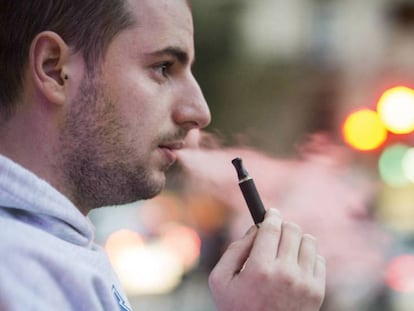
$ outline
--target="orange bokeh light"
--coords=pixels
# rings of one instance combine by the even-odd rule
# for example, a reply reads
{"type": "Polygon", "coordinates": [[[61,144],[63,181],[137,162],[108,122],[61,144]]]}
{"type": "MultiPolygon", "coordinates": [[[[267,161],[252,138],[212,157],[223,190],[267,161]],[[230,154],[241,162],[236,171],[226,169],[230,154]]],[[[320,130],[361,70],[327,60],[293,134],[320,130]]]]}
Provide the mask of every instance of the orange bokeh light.
{"type": "Polygon", "coordinates": [[[115,260],[119,254],[131,248],[138,247],[143,247],[145,243],[143,239],[139,233],[131,230],[123,229],[111,234],[108,238],[105,244],[105,249],[111,261],[115,260]]]}
{"type": "Polygon", "coordinates": [[[197,263],[200,256],[201,246],[201,240],[197,232],[191,228],[185,226],[177,225],[172,225],[165,231],[161,241],[163,246],[170,250],[170,251],[174,253],[180,258],[186,269],[190,269],[197,263]]]}

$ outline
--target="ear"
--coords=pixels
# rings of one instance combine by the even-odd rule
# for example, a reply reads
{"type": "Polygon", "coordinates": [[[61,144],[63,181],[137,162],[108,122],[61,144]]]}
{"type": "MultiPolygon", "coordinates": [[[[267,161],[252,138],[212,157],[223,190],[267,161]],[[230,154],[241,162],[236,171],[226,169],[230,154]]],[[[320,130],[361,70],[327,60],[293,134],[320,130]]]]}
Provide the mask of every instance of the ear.
{"type": "Polygon", "coordinates": [[[64,103],[66,98],[66,89],[65,84],[68,77],[68,60],[70,52],[70,49],[59,35],[50,31],[45,31],[38,34],[32,42],[30,50],[29,61],[30,74],[33,79],[34,83],[38,90],[50,103],[59,104],[59,105],[64,103]]]}

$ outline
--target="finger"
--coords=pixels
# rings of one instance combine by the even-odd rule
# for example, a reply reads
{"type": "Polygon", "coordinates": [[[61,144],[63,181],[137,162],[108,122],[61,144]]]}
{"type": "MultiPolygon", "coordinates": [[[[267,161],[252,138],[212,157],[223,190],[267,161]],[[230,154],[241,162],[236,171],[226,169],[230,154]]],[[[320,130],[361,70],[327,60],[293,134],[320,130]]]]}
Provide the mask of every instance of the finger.
{"type": "Polygon", "coordinates": [[[243,238],[231,244],[230,245],[216,265],[211,274],[211,278],[217,275],[219,279],[226,281],[230,281],[242,268],[244,264],[249,256],[252,246],[254,240],[256,235],[257,229],[255,226],[252,226],[247,233],[243,238]]]}
{"type": "Polygon", "coordinates": [[[317,254],[314,269],[314,273],[315,279],[325,282],[326,274],[326,262],[325,258],[317,254]]]}
{"type": "Polygon", "coordinates": [[[308,234],[302,236],[300,244],[298,261],[299,265],[302,269],[303,272],[307,275],[313,276],[315,271],[315,265],[317,253],[317,242],[315,238],[308,234]]]}
{"type": "Polygon", "coordinates": [[[298,256],[300,244],[302,236],[301,228],[297,225],[293,223],[289,222],[284,222],[282,226],[282,233],[279,248],[277,254],[277,258],[291,263],[293,262],[297,264],[298,262],[298,256]]]}
{"type": "Polygon", "coordinates": [[[260,225],[257,234],[250,256],[252,261],[256,260],[259,262],[273,261],[277,253],[277,251],[281,234],[282,224],[282,219],[279,213],[276,209],[271,208],[266,212],[264,221],[260,225]]]}
{"type": "Polygon", "coordinates": [[[321,293],[322,300],[325,294],[326,288],[326,262],[325,258],[319,255],[316,258],[314,273],[314,279],[316,283],[315,283],[318,289],[319,293],[321,293]]]}

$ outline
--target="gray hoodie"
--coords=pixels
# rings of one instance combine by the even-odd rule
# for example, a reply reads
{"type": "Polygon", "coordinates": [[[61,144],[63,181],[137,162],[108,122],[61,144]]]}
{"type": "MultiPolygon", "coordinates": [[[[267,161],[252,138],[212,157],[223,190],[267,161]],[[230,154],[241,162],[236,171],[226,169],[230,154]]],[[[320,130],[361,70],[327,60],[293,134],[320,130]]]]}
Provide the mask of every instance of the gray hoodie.
{"type": "Polygon", "coordinates": [[[17,311],[22,310],[61,311],[71,310],[82,311],[120,311],[131,310],[115,274],[103,249],[94,243],[94,229],[91,223],[72,203],[49,184],[14,162],[0,155],[0,311],[17,311]]]}

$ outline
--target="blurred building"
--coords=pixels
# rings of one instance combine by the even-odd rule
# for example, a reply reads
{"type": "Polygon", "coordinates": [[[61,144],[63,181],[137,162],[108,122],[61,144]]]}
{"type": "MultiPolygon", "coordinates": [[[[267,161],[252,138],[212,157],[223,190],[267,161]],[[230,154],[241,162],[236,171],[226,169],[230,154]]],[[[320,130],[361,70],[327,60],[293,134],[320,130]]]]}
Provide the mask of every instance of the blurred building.
{"type": "Polygon", "coordinates": [[[388,84],[414,80],[414,60],[411,56],[414,51],[412,19],[411,12],[414,1],[372,0],[361,1],[295,0],[289,1],[275,0],[245,1],[241,0],[211,1],[193,1],[194,7],[198,61],[196,72],[209,101],[213,114],[212,128],[230,136],[236,133],[247,134],[259,147],[282,153],[298,142],[310,131],[326,130],[337,135],[340,121],[351,108],[374,105],[375,96],[388,84]],[[260,138],[267,133],[278,140],[271,146],[260,138]],[[285,120],[291,115],[298,119],[294,126],[285,120]],[[251,107],[257,108],[251,115],[251,107]]]}

